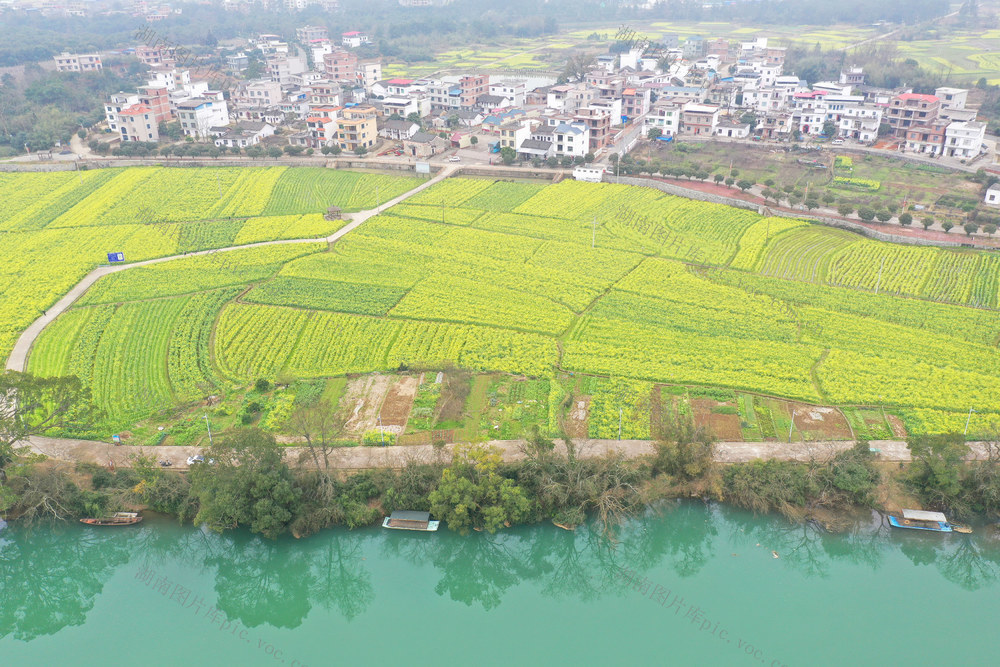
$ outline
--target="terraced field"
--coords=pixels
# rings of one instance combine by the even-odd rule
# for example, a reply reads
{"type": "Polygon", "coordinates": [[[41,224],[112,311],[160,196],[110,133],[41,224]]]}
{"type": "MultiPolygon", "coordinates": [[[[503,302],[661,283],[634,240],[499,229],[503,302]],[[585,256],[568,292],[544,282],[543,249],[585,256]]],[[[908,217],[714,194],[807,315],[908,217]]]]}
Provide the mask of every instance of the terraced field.
{"type": "MultiPolygon", "coordinates": [[[[565,377],[605,376],[582,401],[589,413],[588,433],[615,438],[619,415],[628,425],[622,437],[649,437],[655,385],[666,384],[739,389],[742,405],[756,405],[755,393],[818,404],[874,406],[899,414],[913,432],[952,428],[971,405],[981,426],[1000,415],[993,399],[1000,390],[1000,371],[997,264],[993,256],[975,252],[882,244],[842,231],[669,196],[653,189],[569,181],[549,186],[452,178],[367,221],[336,243],[271,246],[178,259],[105,277],[40,336],[30,359],[30,370],[44,374],[75,373],[85,380],[108,415],[107,429],[121,429],[146,415],[240,391],[260,378],[284,383],[409,368],[445,369],[455,366],[478,372],[507,373],[536,377],[551,389],[545,420],[554,429],[569,395],[565,377]]],[[[254,203],[258,217],[247,220],[234,237],[290,233],[301,220],[291,204],[254,203]]],[[[308,172],[294,185],[300,201],[317,187],[308,172]]],[[[221,239],[229,236],[207,222],[192,239],[221,239]]],[[[757,428],[762,437],[773,437],[773,426],[757,428]]],[[[273,194],[287,176],[274,178],[273,194]]]]}

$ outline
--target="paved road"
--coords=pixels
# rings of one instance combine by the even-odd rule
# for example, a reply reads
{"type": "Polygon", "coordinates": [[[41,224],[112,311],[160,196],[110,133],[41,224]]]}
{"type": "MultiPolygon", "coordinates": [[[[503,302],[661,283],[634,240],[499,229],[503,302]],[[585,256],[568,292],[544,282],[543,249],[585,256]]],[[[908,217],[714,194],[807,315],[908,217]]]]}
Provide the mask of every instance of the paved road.
{"type": "MultiPolygon", "coordinates": [[[[103,442],[37,437],[32,437],[29,442],[32,451],[59,460],[129,467],[133,458],[141,454],[155,457],[159,461],[171,461],[171,469],[187,470],[187,457],[205,453],[201,447],[115,445],[103,442]]],[[[806,462],[825,460],[854,445],[848,441],[825,442],[718,442],[715,448],[715,461],[722,464],[745,462],[760,458],[806,462]]],[[[379,447],[346,447],[333,450],[330,456],[331,467],[343,470],[354,470],[376,468],[400,468],[409,461],[428,462],[449,461],[454,445],[449,445],[440,451],[429,445],[379,447]]],[[[653,442],[643,440],[580,440],[573,441],[580,458],[595,458],[617,453],[629,458],[636,458],[654,453],[653,442]]],[[[904,441],[871,441],[871,448],[876,450],[879,460],[886,462],[909,462],[911,457],[904,441]]],[[[498,446],[505,461],[523,460],[522,441],[492,441],[488,444],[498,446]]],[[[307,447],[286,447],[286,460],[294,466],[313,467],[307,447]]],[[[972,459],[985,458],[985,447],[980,443],[972,443],[972,459]]]]}
{"type": "Polygon", "coordinates": [[[450,176],[456,168],[448,165],[431,179],[413,189],[390,200],[373,209],[351,214],[351,222],[327,238],[297,239],[270,241],[188,253],[184,255],[175,255],[122,265],[100,267],[90,272],[53,306],[46,311],[27,328],[18,339],[6,363],[6,369],[24,372],[29,354],[32,346],[45,327],[67,309],[78,299],[98,280],[106,275],[133,268],[155,264],[185,257],[227,252],[241,249],[271,245],[313,243],[322,242],[333,243],[360,225],[369,218],[450,176]]]}

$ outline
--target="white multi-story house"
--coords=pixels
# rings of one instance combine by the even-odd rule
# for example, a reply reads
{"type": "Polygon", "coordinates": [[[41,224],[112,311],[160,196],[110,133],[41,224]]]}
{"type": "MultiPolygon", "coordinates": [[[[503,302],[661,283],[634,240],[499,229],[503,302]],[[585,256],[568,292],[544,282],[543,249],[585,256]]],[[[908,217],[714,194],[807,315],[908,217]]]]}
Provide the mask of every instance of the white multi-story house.
{"type": "Polygon", "coordinates": [[[518,150],[522,143],[531,137],[531,126],[530,121],[524,120],[512,120],[500,126],[500,145],[501,149],[507,147],[518,150]]]}
{"type": "Polygon", "coordinates": [[[84,72],[99,71],[103,69],[101,56],[97,54],[72,54],[64,52],[59,55],[54,57],[57,72],[84,72]]]}
{"type": "Polygon", "coordinates": [[[190,70],[178,70],[168,67],[156,67],[149,70],[150,78],[148,82],[150,86],[159,87],[163,87],[172,92],[178,88],[183,88],[191,84],[190,70]]]}
{"type": "Polygon", "coordinates": [[[342,45],[351,48],[355,48],[359,47],[363,44],[369,44],[370,40],[367,34],[359,31],[351,31],[349,32],[342,33],[342,45]]]}
{"type": "Polygon", "coordinates": [[[681,104],[669,102],[657,102],[652,107],[650,111],[644,118],[643,135],[647,135],[650,129],[659,129],[661,132],[661,136],[667,137],[674,136],[678,133],[682,108],[681,104]]]}
{"type": "Polygon", "coordinates": [[[159,141],[158,125],[155,119],[155,115],[150,107],[142,104],[136,104],[122,110],[119,114],[119,126],[122,142],[132,141],[153,142],[159,141]]]}
{"type": "Polygon", "coordinates": [[[237,103],[243,105],[257,107],[268,107],[279,103],[283,97],[280,83],[265,78],[248,82],[239,88],[234,96],[237,103]]]}
{"type": "Polygon", "coordinates": [[[535,129],[530,136],[532,140],[551,141],[551,153],[557,156],[584,157],[589,151],[590,135],[589,128],[586,123],[580,120],[572,120],[564,118],[553,117],[547,119],[545,124],[535,129]]]}
{"type": "Polygon", "coordinates": [[[846,108],[841,112],[838,124],[838,135],[842,138],[851,138],[864,143],[874,142],[877,138],[879,127],[882,121],[883,110],[879,107],[872,105],[859,105],[846,108]]]}
{"type": "Polygon", "coordinates": [[[503,97],[511,100],[511,105],[517,107],[523,105],[525,100],[525,86],[524,82],[516,81],[498,81],[489,85],[489,94],[494,96],[503,97]]]}
{"type": "Polygon", "coordinates": [[[941,100],[941,109],[961,110],[966,108],[968,90],[948,87],[940,87],[935,90],[935,96],[941,100]]]}
{"type": "Polygon", "coordinates": [[[218,92],[218,97],[197,97],[177,104],[177,115],[184,135],[200,138],[209,136],[211,128],[229,124],[228,108],[222,94],[218,92]]]}
{"type": "Polygon", "coordinates": [[[120,132],[120,113],[124,110],[139,103],[139,94],[119,92],[110,96],[105,104],[105,115],[110,130],[116,134],[120,132]]]}
{"type": "Polygon", "coordinates": [[[267,61],[268,72],[272,81],[282,84],[290,83],[293,75],[302,74],[307,70],[307,64],[304,58],[297,56],[270,57],[267,61]]]}
{"type": "Polygon", "coordinates": [[[363,87],[366,91],[370,90],[374,84],[382,79],[382,65],[380,59],[372,59],[368,60],[359,60],[356,67],[357,73],[357,83],[363,87]]]}
{"type": "Polygon", "coordinates": [[[969,159],[977,156],[981,153],[986,131],[986,123],[972,121],[970,122],[952,122],[946,128],[945,132],[944,155],[952,157],[969,159]]]}

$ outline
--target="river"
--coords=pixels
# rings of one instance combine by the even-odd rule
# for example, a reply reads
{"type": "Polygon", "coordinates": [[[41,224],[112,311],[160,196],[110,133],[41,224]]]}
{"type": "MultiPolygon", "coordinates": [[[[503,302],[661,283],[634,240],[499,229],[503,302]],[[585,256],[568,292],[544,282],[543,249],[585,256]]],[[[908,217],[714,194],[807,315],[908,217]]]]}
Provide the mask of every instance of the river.
{"type": "Polygon", "coordinates": [[[981,528],[973,537],[892,530],[864,517],[846,534],[828,534],[811,525],[792,524],[779,517],[759,517],[724,506],[671,502],[622,528],[614,545],[590,527],[569,532],[547,525],[514,528],[497,535],[424,534],[376,529],[327,531],[306,539],[269,541],[241,532],[219,535],[153,517],[137,527],[93,528],[75,524],[25,530],[14,525],[0,528],[0,665],[441,665],[664,664],[719,665],[985,664],[994,653],[995,620],[1000,616],[1000,545],[981,528]]]}

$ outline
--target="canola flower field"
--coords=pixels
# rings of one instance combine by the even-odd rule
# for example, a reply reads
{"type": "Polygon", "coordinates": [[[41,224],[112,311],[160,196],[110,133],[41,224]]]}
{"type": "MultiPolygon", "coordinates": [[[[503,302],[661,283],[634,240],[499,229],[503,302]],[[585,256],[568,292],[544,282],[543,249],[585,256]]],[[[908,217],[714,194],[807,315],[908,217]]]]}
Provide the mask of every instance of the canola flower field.
{"type": "MultiPolygon", "coordinates": [[[[609,376],[613,381],[593,399],[592,422],[617,420],[617,405],[636,403],[656,383],[717,386],[819,404],[880,406],[900,416],[911,433],[963,429],[969,407],[975,407],[970,436],[1000,418],[999,267],[993,256],[973,251],[886,244],[827,227],[671,196],[651,188],[566,181],[553,185],[450,178],[367,221],[335,244],[278,245],[184,258],[107,275],[41,335],[29,359],[29,371],[47,375],[73,373],[84,379],[109,417],[109,428],[121,428],[154,412],[246,386],[258,379],[320,378],[409,367],[461,367],[547,378],[563,373],[609,376]]],[[[340,201],[366,204],[358,190],[371,175],[355,175],[355,190],[314,173],[261,174],[258,182],[273,195],[240,198],[248,185],[236,169],[226,177],[233,198],[221,203],[205,195],[202,214],[186,203],[183,217],[202,220],[189,238],[208,243],[295,233],[298,223],[315,230],[307,193],[339,193],[340,201]],[[245,216],[238,231],[222,231],[208,216],[229,209],[245,216]]],[[[102,230],[134,226],[121,242],[137,238],[130,252],[155,256],[177,251],[179,237],[148,236],[141,222],[128,222],[137,204],[114,202],[110,188],[121,177],[135,190],[143,180],[129,170],[116,174],[86,173],[76,186],[54,181],[49,187],[80,198],[73,204],[38,207],[56,220],[73,220],[72,210],[110,212],[92,220],[102,230]]],[[[12,211],[0,216],[0,234],[49,233],[50,249],[68,254],[69,244],[51,229],[12,211]]],[[[53,296],[68,288],[67,280],[36,263],[31,268],[53,296]]],[[[14,317],[16,303],[0,302],[3,326],[15,336],[33,317],[14,317]]],[[[187,170],[198,183],[187,186],[194,193],[215,185],[216,177],[187,170]]],[[[411,182],[396,178],[381,186],[403,188],[411,182]]],[[[162,225],[181,225],[161,211],[162,225]]],[[[648,424],[629,436],[648,437],[648,424]]]]}
{"type": "Polygon", "coordinates": [[[344,222],[323,220],[327,206],[336,205],[347,211],[375,208],[375,185],[383,202],[418,185],[419,179],[312,168],[186,168],[136,167],[49,173],[0,173],[0,246],[5,252],[0,268],[0,357],[6,358],[21,331],[95,267],[106,262],[109,252],[123,252],[127,263],[201,250],[280,239],[323,237],[335,232],[344,222]]]}

